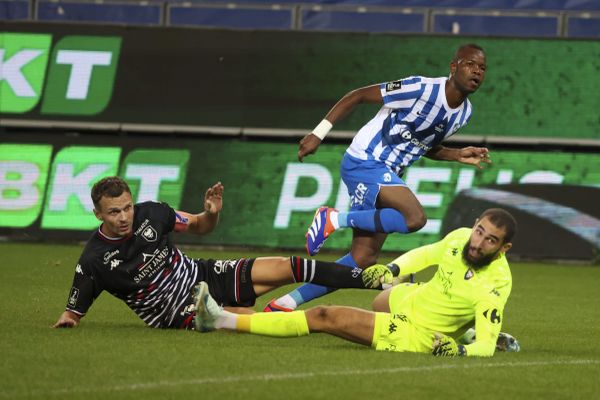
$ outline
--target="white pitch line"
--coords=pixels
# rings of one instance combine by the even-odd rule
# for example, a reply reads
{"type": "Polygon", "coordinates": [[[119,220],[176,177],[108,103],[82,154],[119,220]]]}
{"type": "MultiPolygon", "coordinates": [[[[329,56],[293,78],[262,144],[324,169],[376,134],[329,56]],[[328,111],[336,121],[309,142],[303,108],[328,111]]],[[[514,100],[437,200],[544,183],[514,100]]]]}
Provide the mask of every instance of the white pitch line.
{"type": "Polygon", "coordinates": [[[56,395],[66,395],[80,393],[92,393],[118,391],[132,391],[174,386],[232,383],[246,381],[274,381],[303,379],[328,376],[370,375],[375,374],[390,374],[439,370],[454,370],[478,368],[521,367],[569,366],[576,365],[590,366],[595,365],[600,365],[600,359],[576,359],[574,360],[540,361],[520,362],[504,362],[462,365],[456,364],[449,364],[412,367],[401,367],[370,370],[348,370],[290,373],[264,374],[259,375],[199,378],[195,379],[163,381],[96,387],[85,387],[43,391],[39,390],[25,393],[16,393],[0,392],[0,397],[5,398],[34,397],[38,396],[45,397],[56,395]]]}

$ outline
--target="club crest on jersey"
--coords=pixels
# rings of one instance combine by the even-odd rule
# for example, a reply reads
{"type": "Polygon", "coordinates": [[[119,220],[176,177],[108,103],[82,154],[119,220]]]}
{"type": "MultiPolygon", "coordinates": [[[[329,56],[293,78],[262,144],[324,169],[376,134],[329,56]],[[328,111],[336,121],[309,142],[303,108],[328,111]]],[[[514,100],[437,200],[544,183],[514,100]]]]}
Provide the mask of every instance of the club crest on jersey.
{"type": "Polygon", "coordinates": [[[467,280],[471,279],[474,275],[474,274],[473,270],[469,268],[465,274],[464,277],[465,280],[467,280]]]}
{"type": "Polygon", "coordinates": [[[158,236],[156,231],[152,226],[148,226],[148,227],[144,229],[141,236],[147,241],[150,242],[154,242],[156,241],[158,236]]]}
{"type": "Polygon", "coordinates": [[[400,89],[401,87],[402,82],[400,81],[393,81],[395,82],[390,82],[386,84],[386,92],[388,92],[400,89]]]}

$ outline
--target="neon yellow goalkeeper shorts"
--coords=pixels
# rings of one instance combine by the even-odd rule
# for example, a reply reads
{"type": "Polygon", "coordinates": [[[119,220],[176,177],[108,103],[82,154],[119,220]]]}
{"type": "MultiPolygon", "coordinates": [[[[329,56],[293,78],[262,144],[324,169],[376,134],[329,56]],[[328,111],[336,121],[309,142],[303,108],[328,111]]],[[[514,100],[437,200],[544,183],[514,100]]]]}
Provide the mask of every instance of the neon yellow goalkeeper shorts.
{"type": "Polygon", "coordinates": [[[409,319],[402,311],[403,302],[407,295],[417,288],[417,284],[409,285],[401,284],[392,289],[389,300],[391,313],[376,313],[375,324],[372,345],[375,350],[405,352],[417,352],[428,353],[432,351],[433,336],[432,332],[420,330],[412,324],[409,319]]]}

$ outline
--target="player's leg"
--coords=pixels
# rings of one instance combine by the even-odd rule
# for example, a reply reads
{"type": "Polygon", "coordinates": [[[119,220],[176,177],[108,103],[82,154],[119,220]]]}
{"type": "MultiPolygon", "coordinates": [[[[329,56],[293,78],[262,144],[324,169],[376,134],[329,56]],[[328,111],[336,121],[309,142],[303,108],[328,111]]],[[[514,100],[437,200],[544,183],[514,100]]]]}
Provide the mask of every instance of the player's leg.
{"type": "MultiPolygon", "coordinates": [[[[353,268],[359,267],[364,268],[374,265],[387,234],[384,234],[353,230],[353,236],[351,252],[342,257],[335,262],[353,268]]],[[[274,311],[291,311],[295,309],[299,306],[313,299],[323,296],[336,290],[334,287],[329,287],[316,284],[305,284],[293,290],[287,294],[271,301],[263,310],[267,312],[274,311]]]]}
{"type": "Polygon", "coordinates": [[[195,326],[198,331],[203,332],[219,329],[231,330],[275,337],[293,337],[304,336],[314,332],[325,332],[361,344],[368,345],[372,344],[375,317],[374,313],[356,308],[335,306],[327,307],[320,306],[304,311],[297,311],[289,313],[271,313],[237,314],[223,310],[209,294],[208,285],[202,281],[196,288],[194,293],[196,309],[195,326]]]}
{"type": "Polygon", "coordinates": [[[389,288],[379,293],[375,298],[372,303],[372,310],[376,312],[390,312],[389,299],[391,291],[394,288],[389,288]]]}
{"type": "MultiPolygon", "coordinates": [[[[292,311],[306,302],[325,295],[336,290],[335,288],[309,283],[307,283],[276,299],[271,300],[265,308],[264,312],[287,311],[292,311]]],[[[358,267],[357,263],[354,260],[351,253],[349,253],[335,261],[335,263],[347,266],[353,269],[358,267]]]]}
{"type": "MultiPolygon", "coordinates": [[[[408,187],[401,185],[382,185],[377,196],[377,207],[373,209],[350,211],[346,213],[339,212],[331,208],[323,207],[320,212],[323,216],[317,219],[325,221],[321,224],[314,222],[309,230],[307,243],[311,243],[311,236],[319,235],[320,231],[316,229],[325,224],[325,228],[321,229],[327,239],[335,230],[348,227],[370,232],[389,233],[411,233],[419,230],[426,224],[426,217],[423,209],[417,198],[408,187]]],[[[320,248],[315,248],[311,254],[315,254],[320,248]]],[[[322,247],[324,239],[319,243],[322,247]]]]}
{"type": "Polygon", "coordinates": [[[340,288],[379,288],[379,283],[391,283],[393,278],[392,271],[382,269],[372,272],[369,276],[365,276],[363,270],[358,268],[350,269],[345,266],[335,263],[308,259],[294,256],[290,257],[265,257],[255,259],[251,268],[251,280],[255,294],[259,296],[277,287],[287,284],[298,282],[313,282],[318,284],[340,288]]]}
{"type": "MultiPolygon", "coordinates": [[[[380,292],[372,302],[372,311],[378,312],[397,313],[403,307],[402,303],[410,293],[418,288],[422,283],[404,282],[380,292]]],[[[404,277],[405,279],[411,277],[404,277]]]]}
{"type": "Polygon", "coordinates": [[[364,166],[357,167],[356,165],[345,166],[347,160],[343,160],[341,173],[351,198],[350,212],[339,212],[331,208],[325,207],[318,209],[306,234],[306,247],[309,254],[313,255],[317,253],[323,245],[325,241],[335,230],[348,227],[370,232],[387,233],[408,233],[417,231],[425,225],[426,221],[424,210],[416,197],[401,178],[391,173],[383,163],[364,162],[364,166]]]}
{"type": "Polygon", "coordinates": [[[368,346],[372,345],[375,323],[375,313],[365,310],[357,308],[341,306],[319,306],[308,309],[305,313],[309,329],[311,333],[320,332],[326,333],[357,343],[368,346]]]}

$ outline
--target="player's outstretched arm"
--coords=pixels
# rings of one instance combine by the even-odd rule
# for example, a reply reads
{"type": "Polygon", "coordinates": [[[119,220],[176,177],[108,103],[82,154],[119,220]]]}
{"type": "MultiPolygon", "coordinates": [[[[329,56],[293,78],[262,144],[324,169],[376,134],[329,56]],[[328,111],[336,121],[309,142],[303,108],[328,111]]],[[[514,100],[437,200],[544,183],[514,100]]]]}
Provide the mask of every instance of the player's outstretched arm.
{"type": "Polygon", "coordinates": [[[193,214],[182,211],[177,211],[177,216],[176,220],[175,231],[179,232],[186,231],[197,234],[202,235],[209,233],[217,226],[220,212],[222,208],[222,200],[224,188],[222,182],[218,182],[206,190],[204,202],[204,211],[198,214],[193,214]]]}
{"type": "Polygon", "coordinates": [[[426,153],[425,157],[436,160],[445,161],[454,161],[465,164],[474,166],[482,170],[486,164],[491,164],[492,162],[489,156],[489,149],[482,147],[477,147],[469,146],[461,149],[455,148],[449,148],[441,145],[437,145],[426,153]]]}
{"type": "Polygon", "coordinates": [[[51,328],[72,328],[78,326],[81,318],[78,314],[67,310],[63,312],[58,320],[51,328]]]}
{"type": "Polygon", "coordinates": [[[334,106],[320,123],[316,126],[314,130],[303,138],[300,142],[298,154],[298,159],[301,163],[305,156],[315,153],[321,142],[335,124],[349,115],[358,104],[365,103],[370,103],[381,104],[383,101],[379,85],[377,84],[353,90],[342,97],[334,106]]]}

